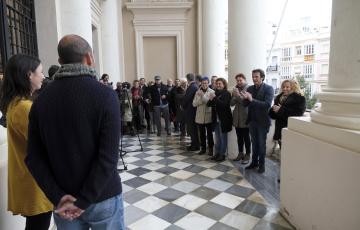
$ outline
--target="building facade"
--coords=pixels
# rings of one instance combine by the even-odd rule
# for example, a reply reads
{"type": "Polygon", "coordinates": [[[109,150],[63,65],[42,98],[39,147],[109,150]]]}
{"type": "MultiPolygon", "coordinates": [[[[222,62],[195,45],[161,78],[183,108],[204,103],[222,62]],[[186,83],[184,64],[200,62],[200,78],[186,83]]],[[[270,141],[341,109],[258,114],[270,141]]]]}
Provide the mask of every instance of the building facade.
{"type": "MultiPolygon", "coordinates": [[[[322,89],[326,87],[328,77],[329,65],[330,39],[330,29],[327,27],[310,28],[301,23],[300,26],[293,26],[293,28],[289,28],[273,48],[269,57],[267,69],[268,83],[270,84],[278,91],[283,80],[295,78],[298,76],[304,76],[305,81],[309,83],[308,90],[311,96],[322,91],[322,89]]],[[[268,56],[270,52],[270,49],[268,49],[268,56]]]]}

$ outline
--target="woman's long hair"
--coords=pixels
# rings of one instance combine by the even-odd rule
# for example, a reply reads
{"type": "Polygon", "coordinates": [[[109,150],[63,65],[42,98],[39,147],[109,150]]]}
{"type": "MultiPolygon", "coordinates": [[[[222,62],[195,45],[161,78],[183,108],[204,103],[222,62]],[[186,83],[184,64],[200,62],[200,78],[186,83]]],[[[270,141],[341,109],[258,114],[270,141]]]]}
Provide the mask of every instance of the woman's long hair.
{"type": "Polygon", "coordinates": [[[16,54],[9,59],[6,66],[2,84],[0,92],[0,109],[3,115],[6,115],[7,110],[9,105],[16,97],[28,99],[30,98],[32,89],[31,88],[31,83],[29,77],[31,72],[33,72],[37,69],[41,62],[37,57],[21,54],[16,54]]]}
{"type": "Polygon", "coordinates": [[[292,91],[301,95],[302,96],[304,96],[304,93],[300,87],[300,85],[296,79],[292,79],[294,80],[291,80],[290,84],[291,84],[292,91]]]}

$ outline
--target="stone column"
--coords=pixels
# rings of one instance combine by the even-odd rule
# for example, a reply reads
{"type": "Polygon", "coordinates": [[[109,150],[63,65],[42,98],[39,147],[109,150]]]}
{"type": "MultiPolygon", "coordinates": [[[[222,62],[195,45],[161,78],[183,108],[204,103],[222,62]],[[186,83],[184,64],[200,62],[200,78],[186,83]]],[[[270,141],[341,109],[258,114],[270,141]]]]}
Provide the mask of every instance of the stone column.
{"type": "Polygon", "coordinates": [[[58,7],[57,9],[56,1],[51,1],[35,0],[35,11],[37,35],[39,57],[42,62],[44,68],[44,72],[47,77],[48,68],[54,64],[58,65],[58,55],[56,51],[60,35],[58,26],[57,17],[56,18],[58,7]]]}
{"type": "MultiPolygon", "coordinates": [[[[101,6],[102,8],[101,23],[102,45],[102,57],[103,69],[104,73],[110,74],[110,81],[115,83],[124,79],[123,72],[124,65],[123,62],[123,53],[120,51],[123,51],[122,30],[122,14],[121,9],[118,5],[117,0],[107,0],[102,2],[101,6]]],[[[118,3],[121,5],[121,2],[118,3]]]]}
{"type": "Polygon", "coordinates": [[[265,72],[266,66],[266,40],[265,36],[266,30],[266,8],[267,0],[229,0],[228,5],[228,51],[229,85],[234,87],[235,83],[234,76],[239,73],[243,73],[247,78],[249,83],[252,83],[251,76],[251,71],[256,68],[262,68],[265,72]]]}
{"type": "Polygon", "coordinates": [[[212,75],[216,75],[220,77],[225,77],[225,30],[226,10],[225,6],[223,2],[218,0],[206,0],[202,2],[202,31],[200,31],[202,38],[202,73],[199,73],[209,77],[209,79],[212,75]]]}
{"type": "MultiPolygon", "coordinates": [[[[265,37],[266,27],[266,0],[229,0],[228,3],[228,83],[229,81],[228,89],[232,90],[236,83],[234,78],[237,73],[244,73],[249,84],[253,84],[251,76],[251,70],[258,68],[262,68],[265,72],[266,66],[266,41],[265,37]]],[[[228,135],[228,150],[229,158],[233,158],[237,156],[238,152],[237,139],[234,128],[228,135]]],[[[269,149],[272,146],[268,145],[269,149]]]]}
{"type": "Polygon", "coordinates": [[[347,1],[334,0],[332,7],[332,15],[330,61],[330,65],[328,83],[328,87],[321,93],[317,95],[321,103],[321,107],[317,108],[311,115],[312,121],[323,124],[336,127],[354,130],[360,130],[360,47],[358,44],[360,40],[360,26],[355,26],[354,22],[360,22],[360,15],[355,9],[360,9],[360,2],[355,0],[345,0],[347,1]]]}
{"type": "Polygon", "coordinates": [[[61,37],[68,34],[76,34],[82,37],[88,41],[92,47],[92,38],[91,15],[91,9],[90,0],[62,0],[60,3],[60,15],[61,37]]]}

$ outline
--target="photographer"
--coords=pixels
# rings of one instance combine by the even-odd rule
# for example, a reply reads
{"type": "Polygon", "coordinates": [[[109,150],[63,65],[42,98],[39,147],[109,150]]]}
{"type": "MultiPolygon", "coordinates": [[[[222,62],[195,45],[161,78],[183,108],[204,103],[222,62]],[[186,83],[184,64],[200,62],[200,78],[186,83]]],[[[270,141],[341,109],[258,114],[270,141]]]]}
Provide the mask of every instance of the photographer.
{"type": "Polygon", "coordinates": [[[133,123],[135,127],[138,132],[141,131],[142,128],[141,123],[141,113],[143,109],[142,104],[143,99],[142,98],[142,91],[139,84],[139,80],[134,80],[133,85],[132,89],[131,87],[131,91],[133,110],[133,123]]]}
{"type": "Polygon", "coordinates": [[[133,118],[131,110],[131,106],[129,98],[128,90],[130,89],[130,83],[126,82],[122,83],[118,82],[115,90],[118,96],[120,103],[121,119],[123,135],[124,134],[136,135],[134,129],[132,125],[132,118],[133,118]]]}

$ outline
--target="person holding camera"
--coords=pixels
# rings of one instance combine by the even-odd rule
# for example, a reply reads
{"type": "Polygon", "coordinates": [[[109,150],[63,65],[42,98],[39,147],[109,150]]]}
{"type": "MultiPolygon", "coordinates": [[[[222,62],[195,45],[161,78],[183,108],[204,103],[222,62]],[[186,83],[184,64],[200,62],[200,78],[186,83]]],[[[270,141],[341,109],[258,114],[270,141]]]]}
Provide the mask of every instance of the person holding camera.
{"type": "Polygon", "coordinates": [[[141,114],[143,109],[142,104],[142,91],[139,84],[139,80],[134,80],[133,85],[132,89],[131,87],[131,91],[133,110],[133,123],[138,133],[142,128],[141,122],[142,118],[141,114]]]}

